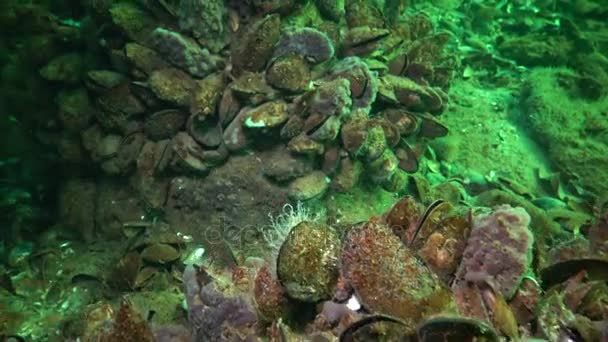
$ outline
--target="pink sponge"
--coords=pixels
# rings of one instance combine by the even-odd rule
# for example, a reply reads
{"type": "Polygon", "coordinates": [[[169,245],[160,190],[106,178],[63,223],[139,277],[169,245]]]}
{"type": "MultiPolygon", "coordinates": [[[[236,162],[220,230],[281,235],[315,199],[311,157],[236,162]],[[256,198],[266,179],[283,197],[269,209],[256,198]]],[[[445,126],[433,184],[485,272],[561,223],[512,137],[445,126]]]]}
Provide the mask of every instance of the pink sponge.
{"type": "Polygon", "coordinates": [[[533,236],[529,229],[530,216],[523,208],[505,205],[496,207],[488,214],[477,216],[473,219],[473,226],[454,284],[456,288],[463,286],[468,282],[476,283],[481,282],[486,282],[508,299],[514,295],[531,262],[532,254],[533,236]]]}

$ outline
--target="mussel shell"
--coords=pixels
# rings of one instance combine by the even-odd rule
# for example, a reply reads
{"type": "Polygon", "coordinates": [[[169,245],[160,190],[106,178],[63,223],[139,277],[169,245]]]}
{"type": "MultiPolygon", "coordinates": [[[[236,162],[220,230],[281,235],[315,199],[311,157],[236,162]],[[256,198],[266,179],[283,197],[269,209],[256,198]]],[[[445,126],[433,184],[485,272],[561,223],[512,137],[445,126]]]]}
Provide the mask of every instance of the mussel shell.
{"type": "Polygon", "coordinates": [[[390,35],[390,31],[382,28],[372,28],[365,26],[361,26],[352,28],[351,28],[347,34],[343,43],[342,52],[344,56],[364,55],[372,52],[377,49],[383,40],[390,35]]]}
{"type": "Polygon", "coordinates": [[[374,120],[374,124],[375,123],[382,127],[385,136],[389,147],[394,147],[400,143],[401,139],[401,135],[399,127],[388,120],[382,118],[380,119],[374,120]]]}
{"type": "Polygon", "coordinates": [[[219,124],[214,120],[210,119],[204,120],[200,120],[197,115],[191,115],[187,122],[186,127],[188,133],[199,143],[204,146],[213,148],[217,147],[221,144],[222,140],[222,130],[219,124]]]}
{"type": "Polygon", "coordinates": [[[281,283],[290,297],[305,302],[315,302],[331,298],[332,292],[337,280],[339,273],[338,257],[340,248],[340,238],[334,229],[324,224],[304,221],[292,228],[280,248],[276,266],[278,279],[281,283]]]}
{"type": "Polygon", "coordinates": [[[432,79],[433,75],[433,71],[432,67],[426,64],[420,63],[412,63],[405,68],[404,72],[403,70],[403,75],[421,84],[428,85],[428,80],[432,79]]]}
{"type": "Polygon", "coordinates": [[[299,116],[295,115],[291,115],[290,117],[282,128],[280,134],[281,138],[288,139],[294,138],[303,132],[305,124],[304,120],[299,116]]]}
{"type": "Polygon", "coordinates": [[[172,246],[168,244],[161,243],[157,243],[148,246],[143,249],[141,253],[141,258],[146,261],[151,263],[162,264],[167,264],[179,259],[180,255],[179,251],[172,246]]]}
{"type": "Polygon", "coordinates": [[[401,109],[389,109],[382,112],[381,111],[381,115],[389,121],[398,127],[400,134],[406,137],[412,135],[417,132],[419,125],[420,119],[413,114],[401,109]]]}
{"type": "MultiPolygon", "coordinates": [[[[388,315],[375,314],[366,317],[351,324],[340,334],[339,339],[340,342],[345,342],[362,341],[370,337],[357,337],[357,334],[361,333],[364,329],[369,328],[376,324],[381,323],[394,325],[398,328],[390,330],[399,330],[400,326],[405,327],[405,323],[399,319],[388,315]]],[[[388,336],[383,336],[384,339],[388,336]]],[[[401,337],[403,337],[403,333],[401,337]]]]}
{"type": "Polygon", "coordinates": [[[495,330],[486,323],[477,320],[459,317],[436,317],[427,320],[418,327],[418,337],[420,342],[443,341],[476,341],[483,337],[483,341],[500,341],[495,330]]]}
{"type": "Polygon", "coordinates": [[[114,88],[124,83],[128,79],[123,75],[114,71],[104,70],[93,70],[86,73],[85,84],[91,90],[100,92],[109,89],[114,88]]]}
{"type": "Polygon", "coordinates": [[[413,173],[417,171],[419,166],[418,157],[414,151],[409,145],[404,142],[402,142],[401,146],[395,150],[395,154],[399,160],[399,167],[403,170],[409,173],[413,173]]]}
{"type": "Polygon", "coordinates": [[[384,214],[384,219],[393,232],[400,238],[403,243],[407,245],[413,240],[412,237],[421,218],[423,213],[421,208],[417,202],[412,196],[406,196],[395,203],[389,211],[384,214]]]}
{"type": "Polygon", "coordinates": [[[316,141],[329,141],[334,140],[337,136],[340,130],[341,124],[340,117],[332,115],[324,121],[322,125],[313,132],[311,133],[310,138],[316,141]]]}
{"type": "Polygon", "coordinates": [[[162,173],[166,169],[173,157],[173,151],[171,147],[171,140],[167,139],[157,142],[158,146],[159,145],[158,149],[158,153],[155,159],[154,169],[156,173],[162,173]]]}
{"type": "Polygon", "coordinates": [[[419,132],[420,135],[427,138],[432,139],[445,136],[448,134],[448,128],[432,116],[424,113],[417,115],[421,118],[421,122],[419,132]]]}
{"type": "Polygon", "coordinates": [[[579,272],[583,270],[587,271],[587,277],[591,280],[599,280],[608,281],[608,261],[599,259],[587,258],[581,258],[562,261],[547,267],[540,271],[541,285],[546,290],[565,281],[579,272]]]}
{"type": "Polygon", "coordinates": [[[403,75],[409,63],[408,57],[407,54],[402,54],[397,56],[390,61],[388,66],[389,70],[389,73],[396,76],[400,76],[403,75]]]}
{"type": "Polygon", "coordinates": [[[173,109],[166,109],[154,113],[149,117],[146,120],[144,124],[144,131],[149,139],[156,141],[170,138],[179,132],[186,122],[186,117],[184,113],[179,110],[173,109]]]}
{"type": "Polygon", "coordinates": [[[101,139],[96,147],[95,152],[96,156],[101,160],[107,160],[113,158],[117,153],[121,144],[122,138],[121,136],[113,134],[105,136],[101,139]]]}
{"type": "Polygon", "coordinates": [[[135,164],[138,156],[145,142],[145,136],[141,133],[134,133],[124,137],[122,140],[116,156],[116,162],[119,167],[123,173],[129,171],[135,164]]]}
{"type": "Polygon", "coordinates": [[[234,93],[230,88],[226,88],[223,93],[219,104],[218,109],[219,120],[222,126],[222,127],[226,127],[236,116],[241,108],[241,105],[236,97],[234,93]]]}
{"type": "Polygon", "coordinates": [[[428,236],[432,234],[437,223],[443,217],[453,208],[449,202],[439,199],[431,203],[425,210],[409,243],[415,250],[419,249],[428,237],[428,236]]]}
{"type": "Polygon", "coordinates": [[[148,107],[157,107],[160,103],[160,101],[149,87],[147,83],[143,82],[139,82],[135,81],[130,83],[131,92],[134,94],[137,99],[141,100],[144,105],[148,107]]]}

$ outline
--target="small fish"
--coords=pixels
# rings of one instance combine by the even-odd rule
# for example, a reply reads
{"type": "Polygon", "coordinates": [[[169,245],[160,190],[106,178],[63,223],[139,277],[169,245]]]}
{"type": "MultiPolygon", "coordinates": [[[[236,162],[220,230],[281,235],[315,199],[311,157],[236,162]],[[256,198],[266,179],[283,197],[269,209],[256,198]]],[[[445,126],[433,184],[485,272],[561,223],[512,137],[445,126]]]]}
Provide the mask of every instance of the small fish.
{"type": "Polygon", "coordinates": [[[8,120],[10,123],[17,124],[19,123],[18,119],[15,116],[11,115],[9,117],[8,115],[8,120]]]}
{"type": "Polygon", "coordinates": [[[236,32],[239,30],[240,26],[240,18],[238,13],[234,10],[230,10],[228,14],[229,14],[229,25],[232,32],[236,32]]]}
{"type": "Polygon", "coordinates": [[[59,21],[59,23],[63,25],[76,28],[80,28],[81,24],[80,22],[70,18],[62,20],[59,21]]]}

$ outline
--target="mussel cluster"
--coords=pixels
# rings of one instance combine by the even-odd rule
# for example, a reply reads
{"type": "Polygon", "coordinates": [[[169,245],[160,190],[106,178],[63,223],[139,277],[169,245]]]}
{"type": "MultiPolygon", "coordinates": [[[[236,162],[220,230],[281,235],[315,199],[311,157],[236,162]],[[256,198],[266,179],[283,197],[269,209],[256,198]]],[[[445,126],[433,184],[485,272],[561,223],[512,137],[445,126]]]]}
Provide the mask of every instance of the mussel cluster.
{"type": "Polygon", "coordinates": [[[258,310],[274,313],[274,319],[289,312],[285,307],[288,298],[300,302],[324,302],[311,326],[315,329],[339,334],[342,341],[366,340],[384,338],[399,340],[416,335],[423,341],[479,340],[498,341],[502,339],[543,338],[553,341],[567,338],[577,341],[599,340],[608,336],[605,326],[607,303],[605,247],[600,241],[607,221],[601,220],[590,229],[589,239],[579,238],[556,248],[547,264],[537,264],[534,260],[534,240],[530,228],[531,218],[523,208],[504,205],[489,210],[481,208],[473,209],[438,200],[425,208],[410,196],[400,200],[385,214],[347,229],[341,239],[335,227],[317,223],[303,222],[293,228],[280,250],[277,261],[277,280],[272,282],[267,275],[255,280],[273,291],[255,293],[258,310]],[[339,306],[354,299],[363,307],[356,313],[339,306]]]}
{"type": "MultiPolygon", "coordinates": [[[[138,193],[151,207],[162,208],[167,193],[150,188],[159,186],[155,179],[184,174],[203,175],[235,154],[282,145],[294,156],[308,161],[315,166],[305,174],[296,173],[275,179],[281,183],[298,182],[298,177],[309,177],[289,188],[292,199],[305,200],[326,190],[328,184],[337,191],[348,191],[363,174],[390,191],[402,189],[408,173],[416,171],[424,140],[447,134],[447,129],[435,119],[447,105],[446,90],[456,64],[455,55],[449,53],[450,34],[434,31],[428,16],[410,15],[397,20],[384,13],[385,9],[366,1],[329,2],[257,1],[224,4],[220,1],[183,0],[178,2],[150,1],[97,4],[93,13],[104,20],[99,39],[108,61],[103,67],[83,72],[83,87],[74,79],[57,95],[58,117],[65,133],[58,150],[65,159],[81,162],[92,161],[107,175],[131,175],[138,193]],[[299,184],[311,185],[316,191],[299,191],[299,184]]],[[[51,60],[42,70],[42,75],[49,80],[63,81],[65,72],[77,57],[70,53],[51,60]]]]}

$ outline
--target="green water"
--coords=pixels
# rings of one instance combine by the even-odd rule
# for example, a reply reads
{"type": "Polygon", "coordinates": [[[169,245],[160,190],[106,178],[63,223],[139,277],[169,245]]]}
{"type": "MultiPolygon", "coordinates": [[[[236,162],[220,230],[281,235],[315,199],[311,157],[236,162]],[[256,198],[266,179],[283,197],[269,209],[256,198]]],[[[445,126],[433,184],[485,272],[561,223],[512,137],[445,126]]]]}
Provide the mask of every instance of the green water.
{"type": "Polygon", "coordinates": [[[0,341],[326,341],[547,340],[600,341],[608,338],[608,263],[608,3],[603,0],[552,1],[360,0],[143,0],[29,1],[5,0],[0,7],[0,341]]]}

